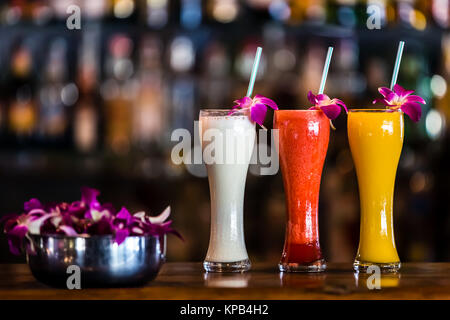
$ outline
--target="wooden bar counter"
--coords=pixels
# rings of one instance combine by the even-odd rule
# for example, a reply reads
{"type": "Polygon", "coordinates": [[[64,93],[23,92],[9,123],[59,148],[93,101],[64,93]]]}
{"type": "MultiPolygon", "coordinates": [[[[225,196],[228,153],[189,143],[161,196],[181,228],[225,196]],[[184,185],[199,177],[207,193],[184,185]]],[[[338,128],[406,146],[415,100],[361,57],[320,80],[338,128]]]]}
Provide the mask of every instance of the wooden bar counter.
{"type": "Polygon", "coordinates": [[[450,263],[404,263],[400,273],[383,275],[381,279],[381,289],[368,289],[367,284],[367,275],[358,275],[353,272],[350,264],[336,264],[330,263],[327,272],[318,274],[280,274],[275,265],[255,264],[251,272],[240,274],[205,274],[200,263],[166,263],[156,279],[143,287],[135,288],[87,289],[76,290],[55,289],[35,281],[26,264],[8,264],[0,265],[0,299],[153,299],[188,299],[192,300],[203,299],[388,299],[450,299],[450,263]]]}

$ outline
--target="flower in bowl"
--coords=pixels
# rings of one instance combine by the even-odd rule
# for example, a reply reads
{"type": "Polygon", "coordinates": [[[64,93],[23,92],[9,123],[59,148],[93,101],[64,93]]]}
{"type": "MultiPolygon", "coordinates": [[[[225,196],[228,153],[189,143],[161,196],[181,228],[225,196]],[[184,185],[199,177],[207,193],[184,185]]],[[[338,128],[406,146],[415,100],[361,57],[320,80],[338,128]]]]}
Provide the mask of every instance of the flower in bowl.
{"type": "Polygon", "coordinates": [[[160,237],[170,233],[182,238],[180,234],[171,227],[172,221],[168,219],[170,215],[170,205],[162,213],[154,217],[146,215],[144,211],[131,214],[124,206],[118,211],[109,203],[101,204],[96,198],[101,194],[98,190],[84,186],[81,190],[81,200],[70,203],[65,202],[45,204],[34,198],[24,203],[24,212],[20,214],[12,214],[4,216],[0,221],[3,225],[11,252],[17,255],[21,253],[21,248],[25,245],[28,252],[33,252],[33,243],[29,235],[55,235],[71,237],[85,237],[107,235],[114,236],[114,240],[119,246],[129,236],[155,236],[160,237]]]}

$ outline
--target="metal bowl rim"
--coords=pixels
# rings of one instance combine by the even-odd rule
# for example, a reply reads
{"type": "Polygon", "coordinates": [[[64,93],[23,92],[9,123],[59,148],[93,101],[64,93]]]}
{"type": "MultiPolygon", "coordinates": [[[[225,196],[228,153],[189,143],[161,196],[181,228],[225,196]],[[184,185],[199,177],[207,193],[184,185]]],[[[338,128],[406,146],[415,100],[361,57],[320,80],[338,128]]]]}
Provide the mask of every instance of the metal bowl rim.
{"type": "MultiPolygon", "coordinates": [[[[116,236],[114,235],[98,235],[78,236],[70,236],[59,234],[50,235],[48,234],[43,235],[41,234],[30,234],[30,236],[35,237],[47,238],[66,239],[97,239],[101,238],[104,239],[113,238],[116,236]]],[[[161,236],[155,235],[136,235],[128,236],[125,238],[151,238],[160,239],[161,237],[165,237],[166,235],[165,234],[161,236]]]]}

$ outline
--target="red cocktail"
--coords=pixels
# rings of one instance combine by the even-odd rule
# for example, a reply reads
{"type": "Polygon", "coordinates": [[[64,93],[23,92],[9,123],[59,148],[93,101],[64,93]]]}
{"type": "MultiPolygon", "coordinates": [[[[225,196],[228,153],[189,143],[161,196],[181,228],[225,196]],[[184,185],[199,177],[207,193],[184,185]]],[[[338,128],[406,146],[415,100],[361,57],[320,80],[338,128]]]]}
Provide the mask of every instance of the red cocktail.
{"type": "Polygon", "coordinates": [[[318,219],[318,206],[320,183],[323,166],[328,146],[330,130],[329,120],[321,110],[279,110],[275,111],[274,128],[279,130],[279,150],[288,216],[284,248],[281,260],[279,264],[280,271],[305,272],[317,272],[324,271],[326,267],[321,251],[319,242],[318,219]]]}

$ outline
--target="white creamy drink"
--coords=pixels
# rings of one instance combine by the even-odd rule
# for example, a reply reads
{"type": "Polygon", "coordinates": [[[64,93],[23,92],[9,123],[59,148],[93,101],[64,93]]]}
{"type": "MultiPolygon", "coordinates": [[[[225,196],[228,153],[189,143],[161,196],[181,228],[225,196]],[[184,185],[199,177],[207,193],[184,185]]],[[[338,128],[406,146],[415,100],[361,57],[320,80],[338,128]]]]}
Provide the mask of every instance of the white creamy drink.
{"type": "Polygon", "coordinates": [[[218,272],[225,271],[244,271],[250,268],[244,237],[243,210],[244,195],[247,172],[255,140],[255,125],[250,121],[247,111],[238,111],[228,116],[229,110],[201,110],[200,115],[200,135],[202,144],[203,158],[207,168],[211,201],[211,229],[209,246],[204,266],[206,270],[218,272]]]}

